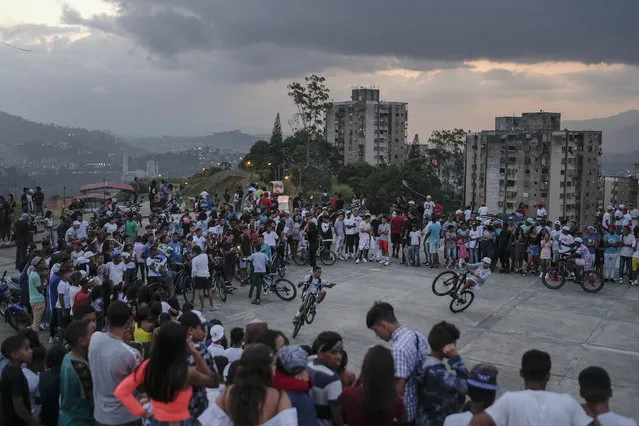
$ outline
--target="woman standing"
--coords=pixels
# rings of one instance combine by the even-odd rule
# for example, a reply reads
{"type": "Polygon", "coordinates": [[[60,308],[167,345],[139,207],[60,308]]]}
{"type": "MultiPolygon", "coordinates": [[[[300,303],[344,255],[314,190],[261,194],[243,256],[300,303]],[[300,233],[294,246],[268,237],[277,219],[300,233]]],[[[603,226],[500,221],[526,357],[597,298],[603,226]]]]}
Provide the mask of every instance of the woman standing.
{"type": "Polygon", "coordinates": [[[544,276],[547,270],[550,265],[550,261],[551,259],[553,242],[550,237],[550,235],[546,230],[542,230],[542,238],[540,246],[541,248],[540,257],[542,270],[540,278],[544,276]]]}
{"type": "Polygon", "coordinates": [[[165,426],[169,425],[190,426],[192,422],[188,407],[192,394],[192,386],[209,387],[215,387],[217,382],[204,360],[194,347],[191,341],[187,341],[188,332],[187,327],[171,321],[167,321],[160,327],[156,342],[152,348],[149,360],[143,362],[137,370],[122,381],[115,390],[114,395],[136,416],[141,416],[151,420],[151,426],[165,426]],[[142,384],[151,402],[152,412],[141,405],[133,395],[134,390],[142,384]],[[188,356],[192,356],[197,367],[188,367],[188,356]]]}
{"type": "Polygon", "coordinates": [[[345,414],[346,423],[350,426],[392,426],[395,421],[405,421],[407,417],[406,409],[398,394],[394,385],[395,377],[393,358],[390,350],[384,346],[378,345],[369,350],[364,359],[358,386],[345,389],[339,399],[345,414]]]}
{"type": "Polygon", "coordinates": [[[233,384],[222,392],[215,403],[211,405],[199,418],[200,423],[206,425],[231,426],[294,426],[298,425],[296,410],[292,408],[291,401],[285,392],[276,390],[271,384],[275,368],[276,359],[274,351],[264,344],[255,343],[245,349],[239,362],[233,384]]]}

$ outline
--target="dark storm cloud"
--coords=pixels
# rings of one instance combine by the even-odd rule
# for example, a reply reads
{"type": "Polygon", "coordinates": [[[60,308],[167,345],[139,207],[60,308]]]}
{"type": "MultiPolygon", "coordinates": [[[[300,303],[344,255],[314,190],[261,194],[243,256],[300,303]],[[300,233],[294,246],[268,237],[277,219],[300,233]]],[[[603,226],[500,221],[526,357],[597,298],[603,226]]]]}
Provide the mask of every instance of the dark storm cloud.
{"type": "Polygon", "coordinates": [[[107,0],[119,7],[119,15],[114,18],[103,16],[84,20],[69,9],[64,14],[65,22],[91,26],[112,31],[133,39],[156,55],[171,56],[191,51],[208,51],[243,48],[260,44],[268,44],[297,49],[307,49],[339,55],[390,56],[407,60],[448,62],[481,59],[524,62],[559,61],[601,62],[639,64],[639,26],[635,24],[639,13],[639,2],[635,0],[461,0],[327,0],[323,1],[277,0],[107,0]]]}

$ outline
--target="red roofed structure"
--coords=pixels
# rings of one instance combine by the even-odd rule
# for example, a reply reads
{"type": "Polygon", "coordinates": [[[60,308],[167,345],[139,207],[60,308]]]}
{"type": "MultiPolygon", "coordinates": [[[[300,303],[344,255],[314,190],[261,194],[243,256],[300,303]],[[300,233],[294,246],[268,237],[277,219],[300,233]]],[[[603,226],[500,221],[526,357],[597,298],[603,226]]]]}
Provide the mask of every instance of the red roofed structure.
{"type": "Polygon", "coordinates": [[[120,191],[133,191],[132,186],[125,184],[116,182],[112,182],[107,182],[97,183],[84,185],[80,188],[80,192],[85,193],[90,191],[105,190],[112,189],[120,191]]]}

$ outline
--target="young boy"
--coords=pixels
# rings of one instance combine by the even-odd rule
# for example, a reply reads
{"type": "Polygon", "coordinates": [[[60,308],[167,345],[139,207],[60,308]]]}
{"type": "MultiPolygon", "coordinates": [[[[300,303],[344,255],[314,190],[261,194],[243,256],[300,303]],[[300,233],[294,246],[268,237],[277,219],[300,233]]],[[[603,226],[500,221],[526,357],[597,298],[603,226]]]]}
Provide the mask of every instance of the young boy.
{"type": "Polygon", "coordinates": [[[31,362],[27,365],[22,367],[23,372],[27,380],[29,388],[31,408],[31,412],[35,417],[39,417],[42,410],[39,389],[39,385],[40,379],[39,374],[45,369],[46,351],[43,347],[34,347],[32,350],[32,357],[31,362]]]}
{"type": "Polygon", "coordinates": [[[417,223],[412,225],[412,230],[409,235],[410,240],[411,256],[411,262],[412,266],[420,267],[420,257],[419,253],[421,237],[421,233],[418,229],[417,223]]]}
{"type": "Polygon", "coordinates": [[[342,392],[342,383],[337,372],[342,364],[343,349],[343,342],[341,337],[338,333],[330,331],[326,331],[319,334],[313,345],[313,351],[318,356],[307,363],[307,371],[312,379],[313,387],[311,391],[317,413],[317,420],[320,426],[343,425],[344,423],[342,418],[341,409],[339,398],[342,392]]]}
{"type": "Polygon", "coordinates": [[[588,367],[579,373],[580,396],[587,402],[582,406],[590,418],[596,419],[602,426],[614,425],[619,426],[637,426],[637,424],[633,419],[621,416],[611,411],[609,407],[609,401],[612,396],[611,380],[606,370],[600,367],[588,367]]]}
{"type": "Polygon", "coordinates": [[[257,292],[254,300],[250,303],[257,305],[261,304],[260,300],[263,280],[266,272],[266,265],[270,258],[263,252],[259,250],[264,246],[258,242],[254,246],[255,252],[248,257],[243,259],[250,261],[253,265],[253,281],[249,293],[249,298],[251,298],[254,290],[257,292]]]}
{"type": "Polygon", "coordinates": [[[389,264],[388,247],[389,245],[390,227],[385,216],[381,216],[381,223],[378,228],[378,240],[379,248],[382,253],[382,257],[378,263],[388,266],[389,264]]]}
{"type": "Polygon", "coordinates": [[[60,387],[60,371],[62,362],[66,352],[62,345],[55,345],[49,348],[46,358],[47,370],[40,374],[39,386],[39,390],[42,408],[40,414],[40,421],[43,426],[58,426],[59,403],[60,387]]]}
{"type": "Polygon", "coordinates": [[[69,282],[71,273],[71,269],[64,269],[60,271],[60,281],[57,288],[57,301],[55,305],[57,314],[58,336],[59,337],[64,335],[64,330],[70,321],[70,310],[71,306],[70,299],[70,284],[69,282]]]}
{"type": "Polygon", "coordinates": [[[313,266],[313,275],[306,275],[303,281],[297,286],[306,285],[307,287],[302,295],[302,300],[292,323],[297,324],[298,319],[303,309],[306,297],[314,293],[320,292],[318,304],[324,300],[327,291],[323,290],[324,287],[331,288],[335,286],[335,283],[330,283],[321,279],[322,268],[318,266],[313,266]]]}
{"type": "Polygon", "coordinates": [[[231,330],[230,335],[231,342],[231,346],[224,351],[223,355],[228,359],[229,363],[231,363],[240,359],[243,352],[242,344],[244,337],[244,329],[237,327],[231,330]]]}
{"type": "Polygon", "coordinates": [[[91,424],[93,420],[93,382],[87,358],[89,346],[93,330],[86,319],[72,322],[65,330],[65,338],[71,347],[71,351],[63,359],[60,375],[60,397],[59,426],[68,426],[76,424],[91,424]]]}
{"type": "Polygon", "coordinates": [[[476,365],[471,371],[468,381],[468,396],[470,399],[469,407],[465,412],[448,415],[444,422],[444,426],[467,426],[470,422],[473,415],[481,412],[493,404],[496,394],[499,389],[497,382],[498,369],[493,365],[486,363],[476,365]]]}
{"type": "Polygon", "coordinates": [[[32,357],[32,352],[28,338],[20,335],[14,335],[5,339],[1,346],[2,355],[9,360],[8,364],[3,369],[0,376],[0,424],[4,425],[21,426],[34,426],[38,425],[38,421],[36,417],[31,414],[31,406],[29,389],[27,379],[22,371],[21,364],[30,364],[32,357]]]}
{"type": "Polygon", "coordinates": [[[442,425],[446,417],[456,411],[457,406],[460,395],[464,395],[468,390],[467,380],[469,376],[469,372],[465,364],[457,352],[456,343],[460,336],[458,328],[453,324],[443,321],[433,326],[428,336],[428,343],[432,352],[425,357],[423,377],[418,378],[422,384],[418,398],[420,402],[417,416],[418,424],[437,425],[442,425]],[[447,359],[448,366],[455,374],[449,370],[442,360],[447,359]]]}

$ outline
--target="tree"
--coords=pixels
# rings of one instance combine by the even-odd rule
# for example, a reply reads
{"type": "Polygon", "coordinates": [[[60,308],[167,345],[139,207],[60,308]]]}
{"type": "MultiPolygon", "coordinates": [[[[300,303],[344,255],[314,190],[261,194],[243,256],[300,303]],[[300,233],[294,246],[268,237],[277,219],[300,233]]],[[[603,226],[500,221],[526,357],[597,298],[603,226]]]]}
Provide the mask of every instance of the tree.
{"type": "Polygon", "coordinates": [[[444,199],[442,202],[452,205],[459,206],[463,203],[463,171],[465,166],[464,155],[464,149],[466,138],[466,131],[462,129],[456,129],[452,130],[441,130],[433,131],[428,141],[429,148],[426,151],[426,162],[435,172],[442,186],[444,199]]]}
{"type": "Polygon", "coordinates": [[[279,111],[276,116],[274,124],[270,141],[271,145],[275,146],[279,146],[283,141],[282,127],[281,126],[280,116],[279,111]]]}
{"type": "Polygon", "coordinates": [[[421,157],[421,153],[419,147],[419,135],[417,134],[416,133],[413,141],[409,148],[408,156],[407,158],[411,159],[415,158],[419,158],[421,157]]]}
{"type": "Polygon", "coordinates": [[[326,78],[313,74],[306,77],[304,84],[298,82],[294,82],[288,85],[288,95],[292,99],[298,110],[296,117],[301,121],[301,128],[294,129],[296,133],[303,130],[306,139],[306,166],[310,166],[311,150],[311,142],[323,138],[324,134],[324,126],[326,114],[331,105],[330,98],[330,91],[325,84],[326,78]]]}

